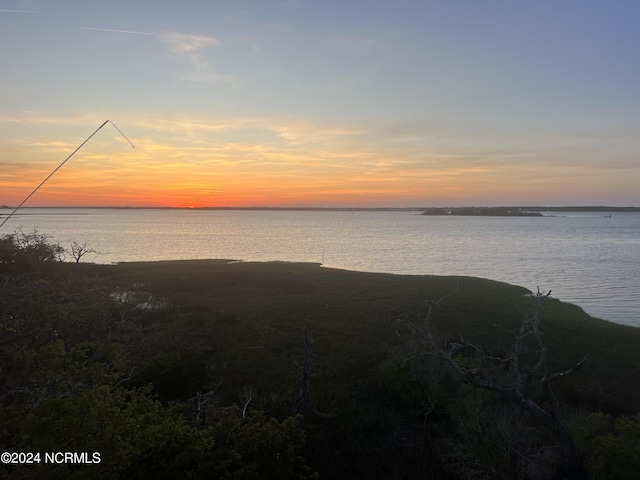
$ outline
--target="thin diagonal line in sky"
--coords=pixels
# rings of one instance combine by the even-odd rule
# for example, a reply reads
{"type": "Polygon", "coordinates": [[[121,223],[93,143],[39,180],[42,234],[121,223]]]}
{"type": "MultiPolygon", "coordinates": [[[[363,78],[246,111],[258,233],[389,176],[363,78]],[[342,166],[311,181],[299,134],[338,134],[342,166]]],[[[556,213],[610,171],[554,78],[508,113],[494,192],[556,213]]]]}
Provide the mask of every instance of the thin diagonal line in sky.
{"type": "Polygon", "coordinates": [[[23,10],[2,9],[1,9],[0,8],[0,13],[20,13],[37,14],[44,13],[39,11],[23,10]]]}
{"type": "Polygon", "coordinates": [[[99,28],[93,27],[79,27],[82,29],[86,30],[99,31],[117,33],[133,34],[138,35],[151,35],[151,33],[135,31],[124,30],[114,29],[99,28]]]}

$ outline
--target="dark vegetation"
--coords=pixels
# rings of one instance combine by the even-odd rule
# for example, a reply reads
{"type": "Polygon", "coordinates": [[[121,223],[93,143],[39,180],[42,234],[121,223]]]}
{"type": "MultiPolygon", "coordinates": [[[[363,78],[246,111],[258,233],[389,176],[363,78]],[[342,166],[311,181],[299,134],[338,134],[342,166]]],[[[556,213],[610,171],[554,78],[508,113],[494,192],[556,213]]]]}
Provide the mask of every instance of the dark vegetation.
{"type": "MultiPolygon", "coordinates": [[[[0,450],[31,452],[64,451],[100,452],[100,464],[1,465],[1,478],[172,478],[271,479],[324,478],[543,479],[560,475],[604,479],[640,478],[640,330],[591,318],[577,307],[548,298],[541,312],[540,331],[546,350],[545,373],[566,372],[588,355],[580,370],[552,382],[558,412],[588,473],[558,469],[564,460],[557,436],[528,413],[493,390],[478,389],[469,375],[480,376],[476,345],[488,359],[507,359],[524,319],[534,313],[536,297],[523,288],[470,277],[400,276],[339,271],[313,264],[243,263],[215,260],[132,263],[111,266],[59,261],[65,250],[41,235],[17,232],[0,240],[0,450]],[[427,317],[434,344],[448,353],[454,344],[457,369],[428,347],[416,356],[410,346],[416,335],[409,326],[422,324],[427,317]]],[[[527,395],[547,411],[553,411],[543,389],[532,382],[527,395]]],[[[537,342],[523,343],[523,359],[536,359],[537,342]]],[[[506,372],[498,361],[489,365],[493,376],[506,372]]]]}

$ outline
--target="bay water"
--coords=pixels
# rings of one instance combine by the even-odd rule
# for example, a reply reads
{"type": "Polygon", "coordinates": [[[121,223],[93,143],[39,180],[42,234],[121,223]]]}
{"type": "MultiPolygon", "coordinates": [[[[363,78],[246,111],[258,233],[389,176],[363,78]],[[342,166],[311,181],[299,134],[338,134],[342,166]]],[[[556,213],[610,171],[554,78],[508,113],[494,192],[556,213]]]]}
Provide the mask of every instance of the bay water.
{"type": "Polygon", "coordinates": [[[35,228],[66,247],[72,242],[85,243],[100,253],[88,255],[82,259],[99,263],[214,258],[249,261],[281,261],[322,263],[326,267],[361,271],[400,274],[476,276],[519,285],[531,289],[552,290],[552,297],[578,305],[594,317],[640,327],[640,213],[613,213],[610,217],[600,212],[556,212],[543,217],[493,217],[421,216],[419,211],[307,210],[191,210],[184,209],[22,208],[4,225],[0,234],[10,233],[21,227],[27,233],[35,228]]]}

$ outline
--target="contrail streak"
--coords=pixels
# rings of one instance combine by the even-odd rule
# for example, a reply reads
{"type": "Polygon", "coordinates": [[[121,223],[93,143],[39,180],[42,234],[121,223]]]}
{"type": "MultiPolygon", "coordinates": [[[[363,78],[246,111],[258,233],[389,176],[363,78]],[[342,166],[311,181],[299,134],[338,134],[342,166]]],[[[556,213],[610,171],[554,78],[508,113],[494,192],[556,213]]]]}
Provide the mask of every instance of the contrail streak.
{"type": "Polygon", "coordinates": [[[116,130],[131,144],[132,148],[135,148],[134,144],[129,139],[114,123],[109,120],[107,120],[102,124],[88,137],[60,164],[25,198],[3,221],[0,225],[0,229],[34,194],[68,161],[72,157],[103,127],[108,123],[111,123],[116,130]]]}
{"type": "Polygon", "coordinates": [[[16,10],[4,9],[0,9],[0,13],[25,13],[30,14],[43,13],[38,11],[22,10],[16,10]]]}
{"type": "Polygon", "coordinates": [[[82,29],[86,30],[99,31],[117,33],[133,34],[138,35],[151,35],[151,33],[135,31],[122,30],[116,29],[97,28],[95,27],[79,27],[82,29]]]}

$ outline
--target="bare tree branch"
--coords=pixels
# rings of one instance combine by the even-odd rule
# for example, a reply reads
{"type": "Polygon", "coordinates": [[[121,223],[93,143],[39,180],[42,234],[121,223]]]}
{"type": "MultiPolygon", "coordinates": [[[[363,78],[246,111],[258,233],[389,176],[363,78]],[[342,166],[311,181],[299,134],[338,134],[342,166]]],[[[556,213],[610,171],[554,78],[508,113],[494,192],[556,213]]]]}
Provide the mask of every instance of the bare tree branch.
{"type": "Polygon", "coordinates": [[[565,475],[580,463],[579,457],[571,434],[562,417],[560,406],[551,388],[551,383],[560,378],[578,372],[586,360],[586,356],[571,368],[563,372],[547,373],[548,352],[540,328],[542,308],[552,292],[542,293],[539,288],[534,298],[534,309],[532,314],[525,317],[515,335],[514,342],[510,353],[502,356],[490,355],[485,348],[468,341],[461,337],[458,341],[447,344],[437,341],[432,332],[431,324],[435,306],[450,294],[435,302],[430,302],[422,327],[408,322],[407,326],[411,335],[408,345],[409,359],[425,354],[442,359],[454,370],[475,387],[492,391],[528,413],[538,422],[553,433],[559,443],[562,459],[559,475],[565,475]],[[528,391],[533,380],[538,382],[548,406],[544,408],[528,391]],[[470,367],[468,362],[460,362],[460,356],[475,358],[476,363],[475,367],[470,367]],[[529,368],[531,361],[532,345],[535,364],[529,368]]]}
{"type": "Polygon", "coordinates": [[[196,408],[195,425],[203,425],[206,423],[206,419],[209,408],[209,405],[212,400],[215,393],[222,384],[224,380],[220,380],[220,382],[212,389],[205,393],[197,392],[196,399],[196,408]]]}
{"type": "Polygon", "coordinates": [[[242,408],[238,407],[237,408],[241,412],[243,420],[246,417],[248,408],[252,401],[256,393],[255,387],[251,386],[244,386],[242,390],[239,394],[239,398],[242,403],[242,408]]]}
{"type": "Polygon", "coordinates": [[[86,242],[81,244],[74,241],[71,245],[67,252],[71,254],[74,259],[76,263],[80,263],[81,258],[90,253],[100,253],[93,248],[89,247],[86,242]]]}

